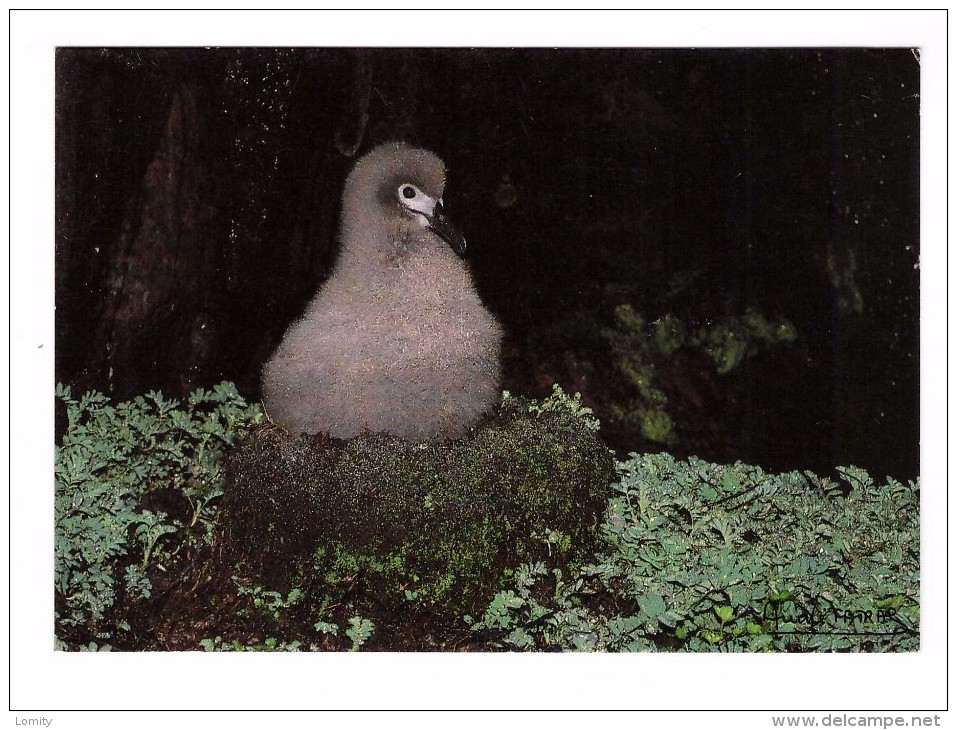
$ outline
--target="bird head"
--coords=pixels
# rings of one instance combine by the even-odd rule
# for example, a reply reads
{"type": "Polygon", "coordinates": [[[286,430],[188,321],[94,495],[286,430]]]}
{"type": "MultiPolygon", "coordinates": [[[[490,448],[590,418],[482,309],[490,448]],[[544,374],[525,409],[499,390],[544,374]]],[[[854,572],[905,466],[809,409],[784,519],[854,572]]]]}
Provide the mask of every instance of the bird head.
{"type": "Polygon", "coordinates": [[[411,182],[403,182],[398,185],[396,193],[400,214],[408,217],[421,226],[429,229],[450,245],[457,254],[464,255],[466,248],[466,241],[464,237],[445,215],[444,206],[441,196],[437,198],[430,195],[411,182]]]}
{"type": "Polygon", "coordinates": [[[375,205],[377,217],[393,228],[415,227],[429,230],[447,243],[458,255],[464,255],[467,241],[446,216],[442,197],[445,184],[445,164],[431,152],[401,143],[386,143],[375,148],[358,162],[347,180],[344,195],[344,205],[361,210],[370,203],[375,205]]]}

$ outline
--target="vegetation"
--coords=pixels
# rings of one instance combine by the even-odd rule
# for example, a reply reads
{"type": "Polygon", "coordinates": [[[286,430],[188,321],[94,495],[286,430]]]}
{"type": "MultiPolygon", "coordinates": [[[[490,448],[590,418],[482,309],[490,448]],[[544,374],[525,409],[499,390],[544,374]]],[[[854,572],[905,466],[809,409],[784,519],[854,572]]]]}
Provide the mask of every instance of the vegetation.
{"type": "Polygon", "coordinates": [[[615,309],[615,325],[605,330],[604,335],[612,350],[615,374],[624,382],[629,398],[623,402],[610,404],[612,416],[623,423],[635,426],[646,439],[660,444],[673,444],[676,440],[674,419],[668,408],[668,400],[656,374],[662,363],[683,348],[704,353],[713,361],[717,373],[722,376],[739,366],[758,351],[771,345],[796,341],[797,333],[793,325],[786,320],[771,321],[752,308],[742,316],[728,316],[713,324],[690,326],[673,315],[666,315],[649,324],[631,305],[623,304],[615,309]]]}
{"type": "Polygon", "coordinates": [[[228,459],[223,546],[262,582],[291,585],[304,572],[335,586],[356,583],[382,603],[398,607],[409,600],[443,613],[468,607],[499,585],[499,573],[521,562],[551,555],[566,562],[586,559],[595,544],[598,525],[615,475],[612,456],[596,435],[597,421],[578,400],[557,391],[549,398],[533,405],[508,394],[490,422],[466,437],[450,442],[413,443],[380,434],[367,434],[346,442],[314,436],[294,436],[272,425],[254,429],[228,459]]]}
{"type": "Polygon", "coordinates": [[[878,484],[859,468],[840,468],[832,479],[804,473],[768,474],[748,464],[719,465],[661,454],[632,454],[609,472],[610,456],[597,439],[598,422],[585,406],[559,389],[539,403],[506,395],[499,413],[472,436],[449,444],[414,445],[374,435],[343,443],[317,437],[291,438],[262,423],[261,410],[244,402],[229,383],[177,403],[156,392],[115,406],[97,392],[76,398],[62,385],[56,394],[67,410],[68,427],[56,451],[56,643],[63,650],[199,649],[210,651],[260,651],[414,649],[638,651],[913,651],[919,647],[919,486],[890,479],[878,484]]]}
{"type": "Polygon", "coordinates": [[[222,452],[246,429],[262,419],[261,408],[248,405],[228,382],[209,390],[197,389],[183,405],[156,392],[113,406],[102,393],[90,392],[76,399],[66,386],[58,386],[56,394],[66,407],[68,426],[55,455],[55,557],[57,634],[64,647],[80,643],[88,648],[101,648],[130,630],[128,615],[131,605],[154,594],[154,577],[182,569],[200,545],[212,543],[216,514],[216,500],[223,494],[222,452]]]}
{"type": "Polygon", "coordinates": [[[489,631],[498,646],[512,649],[750,651],[866,651],[919,649],[919,523],[917,486],[890,480],[879,487],[862,469],[839,469],[837,481],[797,472],[774,476],[748,465],[719,466],[694,459],[678,462],[666,454],[632,456],[624,463],[602,527],[605,547],[592,563],[572,572],[554,563],[525,564],[516,572],[513,587],[496,595],[480,620],[472,621],[472,629],[489,631]]]}

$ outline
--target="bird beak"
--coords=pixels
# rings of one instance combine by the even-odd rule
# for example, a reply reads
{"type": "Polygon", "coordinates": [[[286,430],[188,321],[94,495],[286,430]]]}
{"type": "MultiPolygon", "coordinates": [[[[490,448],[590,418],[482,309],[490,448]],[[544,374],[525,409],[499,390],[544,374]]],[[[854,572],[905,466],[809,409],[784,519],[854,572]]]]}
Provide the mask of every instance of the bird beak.
{"type": "Polygon", "coordinates": [[[451,246],[452,249],[460,256],[464,256],[466,248],[466,241],[463,235],[459,231],[448,219],[445,215],[442,202],[438,201],[435,205],[432,215],[426,216],[429,228],[451,246]]]}

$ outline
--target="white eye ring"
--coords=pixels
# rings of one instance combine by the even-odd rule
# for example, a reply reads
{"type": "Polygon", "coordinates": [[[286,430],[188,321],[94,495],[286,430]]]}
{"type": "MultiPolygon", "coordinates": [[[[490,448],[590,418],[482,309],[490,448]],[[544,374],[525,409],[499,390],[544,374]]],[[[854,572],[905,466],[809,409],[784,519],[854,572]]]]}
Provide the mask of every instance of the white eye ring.
{"type": "Polygon", "coordinates": [[[426,216],[432,216],[435,208],[436,201],[428,195],[424,193],[416,186],[410,183],[404,183],[398,186],[397,191],[398,200],[401,206],[411,212],[426,216]]]}

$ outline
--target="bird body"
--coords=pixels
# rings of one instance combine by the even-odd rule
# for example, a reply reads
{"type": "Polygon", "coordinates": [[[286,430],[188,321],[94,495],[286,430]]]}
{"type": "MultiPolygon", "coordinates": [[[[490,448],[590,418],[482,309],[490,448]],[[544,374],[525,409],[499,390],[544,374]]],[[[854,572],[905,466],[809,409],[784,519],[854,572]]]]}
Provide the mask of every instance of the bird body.
{"type": "Polygon", "coordinates": [[[263,399],[271,419],[298,433],[325,433],[338,438],[351,438],[365,431],[383,432],[411,440],[460,437],[491,408],[499,394],[501,329],[494,317],[485,309],[473,285],[470,272],[453,249],[464,250],[465,242],[443,216],[444,164],[434,154],[398,142],[378,146],[356,164],[345,185],[340,230],[341,253],[331,276],[309,305],[303,317],[291,326],[263,371],[263,399]]]}

